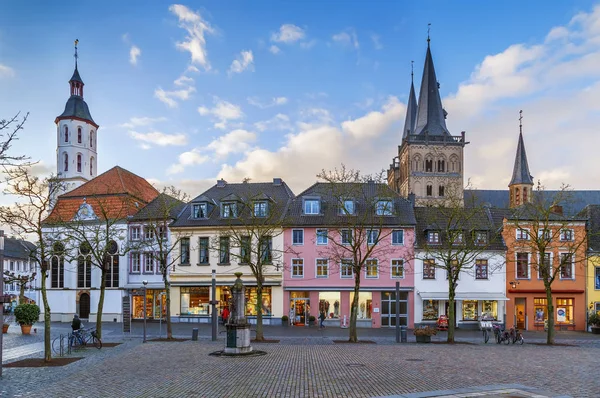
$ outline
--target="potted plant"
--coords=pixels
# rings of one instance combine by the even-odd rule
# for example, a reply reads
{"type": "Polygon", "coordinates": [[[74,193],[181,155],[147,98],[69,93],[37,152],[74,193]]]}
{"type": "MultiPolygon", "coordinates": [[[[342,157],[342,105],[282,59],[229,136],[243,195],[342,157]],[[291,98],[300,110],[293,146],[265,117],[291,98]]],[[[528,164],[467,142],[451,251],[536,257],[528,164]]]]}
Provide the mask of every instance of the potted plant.
{"type": "Polygon", "coordinates": [[[314,326],[316,322],[316,320],[315,316],[311,315],[309,317],[309,326],[314,326]]]}
{"type": "Polygon", "coordinates": [[[413,333],[416,337],[417,344],[418,343],[430,343],[431,341],[431,336],[438,334],[436,329],[429,326],[424,326],[426,327],[421,327],[414,329],[413,333]]]}
{"type": "Polygon", "coordinates": [[[5,334],[7,333],[11,322],[11,318],[10,314],[8,314],[3,316],[3,328],[2,333],[5,334]]]}
{"type": "Polygon", "coordinates": [[[16,321],[21,325],[21,329],[23,334],[30,334],[31,326],[39,319],[40,311],[39,307],[34,304],[20,304],[15,308],[14,313],[16,321]]]}
{"type": "Polygon", "coordinates": [[[591,327],[591,332],[594,334],[600,334],[600,315],[595,311],[591,311],[588,318],[588,323],[591,327]]]}
{"type": "Polygon", "coordinates": [[[283,315],[281,318],[282,324],[284,326],[289,326],[289,317],[287,315],[283,315]]]}

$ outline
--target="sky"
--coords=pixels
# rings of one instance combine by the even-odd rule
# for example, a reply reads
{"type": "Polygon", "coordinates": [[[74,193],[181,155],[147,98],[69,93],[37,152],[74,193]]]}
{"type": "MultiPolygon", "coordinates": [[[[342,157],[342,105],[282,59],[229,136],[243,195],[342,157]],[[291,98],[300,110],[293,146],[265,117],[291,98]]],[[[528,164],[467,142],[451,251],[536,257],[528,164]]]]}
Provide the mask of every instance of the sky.
{"type": "Polygon", "coordinates": [[[455,136],[466,130],[465,181],[480,189],[506,189],[511,176],[519,130],[519,110],[523,110],[523,130],[531,174],[547,188],[559,188],[564,182],[576,189],[599,189],[600,171],[596,162],[600,114],[600,3],[582,0],[563,2],[377,1],[191,1],[180,3],[161,1],[67,1],[22,1],[3,2],[0,18],[0,119],[29,112],[29,118],[13,151],[40,161],[42,173],[56,172],[56,116],[62,113],[69,94],[68,80],[74,71],[73,40],[79,39],[79,72],[85,84],[84,95],[98,128],[98,171],[103,172],[118,164],[160,186],[175,185],[195,197],[221,178],[231,182],[284,179],[297,194],[316,181],[318,172],[344,165],[370,175],[388,168],[399,146],[414,60],[414,81],[418,94],[430,25],[431,47],[449,130],[455,136]]]}

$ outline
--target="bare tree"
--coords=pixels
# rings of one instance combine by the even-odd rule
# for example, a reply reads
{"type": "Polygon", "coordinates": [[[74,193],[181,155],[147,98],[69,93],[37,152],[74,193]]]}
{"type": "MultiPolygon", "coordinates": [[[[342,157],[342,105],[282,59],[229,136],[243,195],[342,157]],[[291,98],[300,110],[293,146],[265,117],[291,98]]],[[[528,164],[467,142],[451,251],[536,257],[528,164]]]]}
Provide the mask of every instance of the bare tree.
{"type": "Polygon", "coordinates": [[[9,154],[12,144],[18,139],[17,135],[20,130],[22,130],[25,123],[29,115],[29,112],[19,120],[20,113],[18,113],[10,119],[0,119],[0,164],[6,166],[14,166],[20,164],[30,159],[24,155],[17,155],[17,156],[9,154]]]}
{"type": "Polygon", "coordinates": [[[21,166],[6,168],[4,181],[5,185],[4,192],[17,200],[13,205],[0,207],[0,223],[8,225],[14,233],[22,239],[34,239],[37,247],[34,252],[30,253],[30,257],[35,263],[40,272],[41,290],[44,312],[44,357],[47,362],[51,360],[51,343],[50,339],[51,323],[51,311],[47,295],[46,285],[49,269],[49,260],[52,254],[52,242],[47,239],[46,233],[43,223],[51,208],[51,203],[56,194],[62,191],[62,185],[52,177],[42,178],[31,174],[31,167],[21,165],[21,166]]]}
{"type": "Polygon", "coordinates": [[[35,281],[36,274],[35,272],[28,274],[16,274],[15,272],[5,271],[3,279],[5,284],[14,283],[19,287],[19,304],[25,304],[25,291],[28,285],[35,281]]]}

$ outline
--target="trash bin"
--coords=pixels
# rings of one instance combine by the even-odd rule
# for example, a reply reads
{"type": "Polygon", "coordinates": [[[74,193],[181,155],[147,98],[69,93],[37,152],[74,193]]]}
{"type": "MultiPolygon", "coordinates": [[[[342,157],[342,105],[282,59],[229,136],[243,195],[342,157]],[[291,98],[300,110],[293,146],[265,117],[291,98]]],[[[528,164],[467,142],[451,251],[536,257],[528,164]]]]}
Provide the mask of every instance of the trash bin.
{"type": "Polygon", "coordinates": [[[198,333],[199,329],[197,328],[193,328],[192,333],[192,341],[197,341],[198,339],[198,333]]]}
{"type": "Polygon", "coordinates": [[[401,339],[401,343],[406,343],[407,341],[407,327],[405,326],[401,326],[400,329],[401,339]]]}

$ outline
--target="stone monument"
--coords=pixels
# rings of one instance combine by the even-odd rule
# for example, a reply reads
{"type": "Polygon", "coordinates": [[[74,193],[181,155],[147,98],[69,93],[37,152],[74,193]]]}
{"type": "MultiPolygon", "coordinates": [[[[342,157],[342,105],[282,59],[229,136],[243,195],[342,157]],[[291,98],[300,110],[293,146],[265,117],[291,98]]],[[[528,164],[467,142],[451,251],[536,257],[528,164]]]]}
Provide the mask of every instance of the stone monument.
{"type": "Polygon", "coordinates": [[[251,335],[250,334],[250,325],[247,321],[245,315],[245,287],[241,279],[242,272],[235,273],[236,279],[231,289],[232,298],[229,321],[226,325],[227,337],[226,346],[222,354],[230,355],[250,354],[253,350],[250,344],[251,335]]]}

